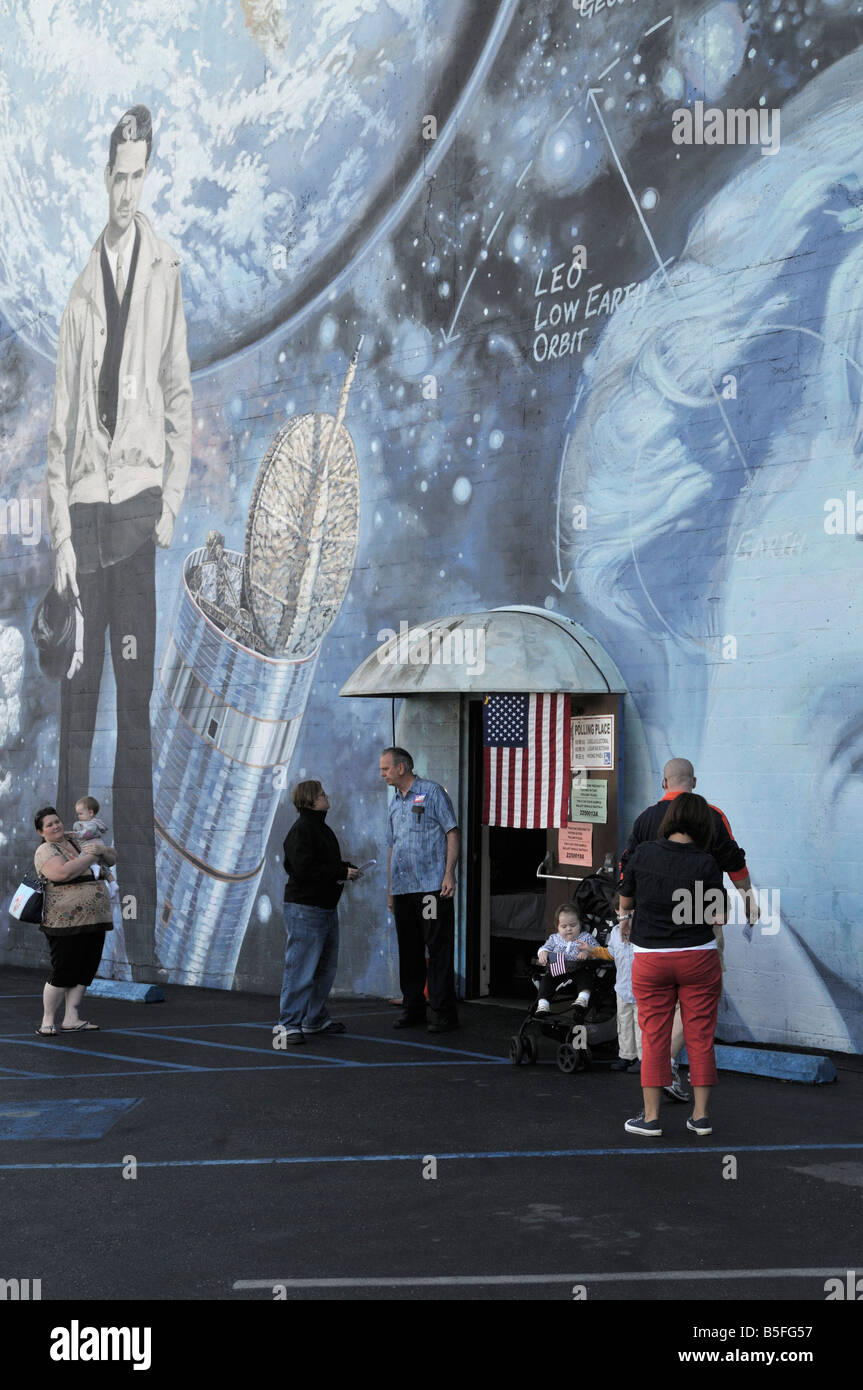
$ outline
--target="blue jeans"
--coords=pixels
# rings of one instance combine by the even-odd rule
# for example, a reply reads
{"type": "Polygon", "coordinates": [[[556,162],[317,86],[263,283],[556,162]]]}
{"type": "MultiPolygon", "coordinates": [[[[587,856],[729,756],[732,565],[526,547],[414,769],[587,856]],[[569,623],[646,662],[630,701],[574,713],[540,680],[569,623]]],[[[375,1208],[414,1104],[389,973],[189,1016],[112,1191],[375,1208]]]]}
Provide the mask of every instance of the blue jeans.
{"type": "Polygon", "coordinates": [[[318,1030],[330,1020],[326,1004],[337,971],[339,938],[337,909],[325,909],[287,902],[283,904],[286,930],[285,966],[280,1001],[279,1024],[289,1030],[299,1030],[304,1024],[310,1031],[318,1030]]]}

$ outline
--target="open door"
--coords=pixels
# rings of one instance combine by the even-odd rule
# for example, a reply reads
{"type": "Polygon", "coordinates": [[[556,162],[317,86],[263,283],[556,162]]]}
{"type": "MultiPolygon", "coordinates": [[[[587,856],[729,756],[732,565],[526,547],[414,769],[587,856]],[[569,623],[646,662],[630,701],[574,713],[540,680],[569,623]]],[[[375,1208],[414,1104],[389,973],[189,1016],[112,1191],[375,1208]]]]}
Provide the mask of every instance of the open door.
{"type": "Polygon", "coordinates": [[[571,790],[569,823],[564,827],[517,828],[483,825],[484,760],[482,699],[469,700],[467,765],[469,782],[466,860],[467,878],[467,918],[466,984],[468,996],[526,1000],[534,995],[529,966],[539,947],[553,929],[555,908],[571,900],[581,879],[603,870],[615,876],[621,847],[618,810],[622,795],[622,696],[609,692],[597,695],[574,694],[571,699],[573,786],[571,790]]]}
{"type": "Polygon", "coordinates": [[[469,703],[469,820],[467,840],[467,990],[474,997],[528,998],[532,992],[528,971],[530,958],[546,937],[547,887],[537,876],[537,868],[546,856],[547,831],[543,829],[520,829],[483,825],[483,700],[475,699],[469,703]]]}

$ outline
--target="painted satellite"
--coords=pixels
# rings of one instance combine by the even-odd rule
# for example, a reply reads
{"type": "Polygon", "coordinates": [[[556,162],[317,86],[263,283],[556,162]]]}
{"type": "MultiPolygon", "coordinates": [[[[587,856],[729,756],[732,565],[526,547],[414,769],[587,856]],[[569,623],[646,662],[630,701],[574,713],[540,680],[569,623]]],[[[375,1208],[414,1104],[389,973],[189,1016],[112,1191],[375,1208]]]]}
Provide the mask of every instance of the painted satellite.
{"type": "MultiPolygon", "coordinates": [[[[244,555],[225,548],[223,535],[211,531],[205,546],[186,557],[176,610],[161,661],[153,711],[157,894],[156,952],[174,982],[230,989],[264,863],[266,847],[311,688],[323,638],[338,615],[351,578],[358,541],[360,492],[356,452],[344,420],[362,343],[361,337],[350,359],[335,414],[315,413],[292,418],[278,431],[259,470],[248,513],[244,555]]],[[[119,933],[108,936],[102,974],[130,978],[119,933]]]]}

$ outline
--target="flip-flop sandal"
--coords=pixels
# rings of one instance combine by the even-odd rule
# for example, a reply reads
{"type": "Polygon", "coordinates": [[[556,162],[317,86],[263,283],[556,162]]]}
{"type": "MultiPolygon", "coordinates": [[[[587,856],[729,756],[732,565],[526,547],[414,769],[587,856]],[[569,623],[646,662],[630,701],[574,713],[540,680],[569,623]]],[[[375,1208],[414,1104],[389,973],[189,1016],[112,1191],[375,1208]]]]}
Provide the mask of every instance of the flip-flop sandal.
{"type": "Polygon", "coordinates": [[[99,1026],[86,1021],[81,1021],[75,1026],[68,1028],[61,1026],[60,1032],[69,1033],[83,1031],[99,1031],[99,1026]]]}
{"type": "Polygon", "coordinates": [[[56,1036],[57,1029],[53,1026],[48,1029],[41,1028],[36,1030],[36,1035],[44,1037],[49,1036],[56,1036]]]}

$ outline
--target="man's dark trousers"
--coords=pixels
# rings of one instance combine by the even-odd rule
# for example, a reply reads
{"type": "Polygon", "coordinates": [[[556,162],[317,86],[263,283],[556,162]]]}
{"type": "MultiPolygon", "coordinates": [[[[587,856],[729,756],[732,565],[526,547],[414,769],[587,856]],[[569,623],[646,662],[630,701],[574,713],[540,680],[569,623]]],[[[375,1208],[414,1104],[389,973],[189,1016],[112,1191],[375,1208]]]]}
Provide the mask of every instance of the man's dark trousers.
{"type": "Polygon", "coordinates": [[[427,975],[429,1003],[433,1011],[441,1018],[455,1018],[457,1005],[454,983],[454,899],[442,897],[439,892],[399,894],[393,896],[393,910],[398,938],[400,982],[405,1013],[417,1016],[424,1014],[426,1004],[424,991],[427,975]],[[428,964],[426,968],[426,947],[428,951],[428,964]]]}
{"type": "Polygon", "coordinates": [[[150,710],[154,666],[156,617],[155,588],[155,544],[149,540],[126,560],[77,575],[84,625],[84,661],[74,678],[62,681],[57,805],[62,818],[72,819],[76,801],[90,793],[90,765],[104,659],[106,629],[110,629],[110,645],[116,688],[116,744],[112,799],[112,827],[118,860],[116,873],[122,900],[133,894],[137,916],[123,919],[127,956],[136,978],[152,976],[156,894],[150,710]]]}

